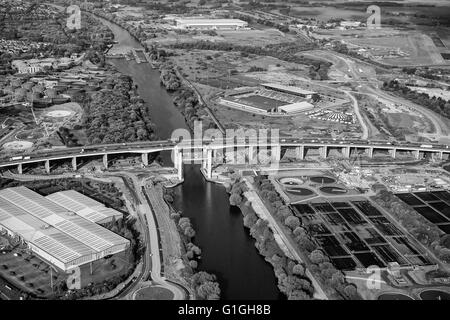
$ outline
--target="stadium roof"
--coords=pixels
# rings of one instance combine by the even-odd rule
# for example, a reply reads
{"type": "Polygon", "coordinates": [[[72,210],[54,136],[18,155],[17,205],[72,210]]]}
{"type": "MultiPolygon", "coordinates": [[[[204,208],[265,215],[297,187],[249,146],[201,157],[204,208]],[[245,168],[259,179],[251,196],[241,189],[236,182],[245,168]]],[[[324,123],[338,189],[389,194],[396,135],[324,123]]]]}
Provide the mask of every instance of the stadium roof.
{"type": "Polygon", "coordinates": [[[116,210],[106,207],[102,204],[98,202],[93,199],[73,190],[68,190],[54,193],[46,197],[46,198],[64,208],[68,210],[76,213],[80,216],[88,220],[96,223],[100,223],[105,221],[110,220],[114,217],[118,218],[122,217],[122,213],[116,210]]]}
{"type": "Polygon", "coordinates": [[[35,192],[25,187],[17,187],[0,190],[0,198],[10,202],[15,206],[23,210],[47,224],[57,229],[68,236],[79,241],[97,252],[100,252],[114,246],[129,243],[128,240],[92,222],[78,216],[74,213],[58,205],[35,192]]]}
{"type": "Polygon", "coordinates": [[[314,92],[302,89],[298,87],[292,86],[287,86],[278,84],[270,83],[263,83],[265,84],[260,84],[264,87],[290,92],[298,94],[307,95],[311,95],[316,93],[314,92]]]}
{"type": "Polygon", "coordinates": [[[295,103],[291,104],[282,106],[278,108],[279,111],[283,111],[287,113],[301,112],[309,110],[315,107],[314,106],[314,105],[305,101],[301,101],[303,102],[295,103]]]}

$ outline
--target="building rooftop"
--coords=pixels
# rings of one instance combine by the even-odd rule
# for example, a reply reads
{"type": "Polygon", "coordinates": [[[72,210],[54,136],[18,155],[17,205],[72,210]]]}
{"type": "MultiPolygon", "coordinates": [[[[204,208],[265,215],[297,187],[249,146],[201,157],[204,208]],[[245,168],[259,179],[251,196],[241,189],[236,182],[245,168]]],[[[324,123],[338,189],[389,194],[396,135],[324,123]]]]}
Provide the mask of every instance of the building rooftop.
{"type": "Polygon", "coordinates": [[[66,209],[72,211],[76,213],[80,216],[92,222],[99,223],[103,222],[106,220],[111,220],[113,217],[118,218],[122,218],[122,213],[114,209],[105,207],[102,203],[98,202],[93,199],[73,190],[68,190],[54,193],[46,197],[46,198],[66,209]]]}
{"type": "Polygon", "coordinates": [[[75,213],[55,203],[33,191],[25,187],[17,187],[0,190],[0,198],[9,202],[14,206],[24,211],[42,221],[42,224],[46,224],[58,230],[68,236],[79,241],[96,252],[100,252],[117,245],[122,245],[130,241],[94,223],[79,216],[75,213]]]}

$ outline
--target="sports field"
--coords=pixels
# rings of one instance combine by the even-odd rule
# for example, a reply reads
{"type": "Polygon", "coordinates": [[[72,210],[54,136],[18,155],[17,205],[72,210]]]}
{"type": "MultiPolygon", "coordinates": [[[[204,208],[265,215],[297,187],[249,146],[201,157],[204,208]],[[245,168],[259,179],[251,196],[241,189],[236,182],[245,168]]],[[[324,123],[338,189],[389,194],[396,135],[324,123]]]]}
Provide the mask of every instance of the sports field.
{"type": "Polygon", "coordinates": [[[282,106],[287,104],[287,103],[280,100],[278,100],[258,95],[251,95],[253,96],[243,97],[238,99],[239,102],[254,107],[259,108],[263,110],[268,110],[282,106]]]}

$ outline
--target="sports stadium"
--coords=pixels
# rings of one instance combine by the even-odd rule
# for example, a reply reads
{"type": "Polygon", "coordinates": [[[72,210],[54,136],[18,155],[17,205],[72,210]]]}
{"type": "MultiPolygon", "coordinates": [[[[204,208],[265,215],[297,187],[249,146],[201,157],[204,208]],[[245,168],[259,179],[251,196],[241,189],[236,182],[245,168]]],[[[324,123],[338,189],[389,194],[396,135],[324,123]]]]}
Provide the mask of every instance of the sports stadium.
{"type": "Polygon", "coordinates": [[[235,92],[227,95],[219,100],[219,103],[225,106],[253,113],[278,114],[296,114],[312,110],[315,106],[311,103],[313,95],[317,93],[305,90],[297,87],[266,83],[257,88],[251,90],[235,92]]]}
{"type": "MultiPolygon", "coordinates": [[[[130,245],[130,241],[95,223],[95,221],[105,221],[101,213],[96,214],[87,214],[83,210],[78,210],[82,206],[73,206],[68,200],[64,207],[41,195],[25,187],[17,187],[0,190],[0,231],[27,244],[28,248],[44,260],[66,272],[74,268],[100,259],[106,256],[115,254],[125,251],[130,245]]],[[[75,198],[74,202],[83,200],[83,197],[78,197],[70,193],[69,195],[75,198]]],[[[111,211],[103,215],[112,215],[111,211]]],[[[85,205],[90,206],[91,202],[85,205]]]]}

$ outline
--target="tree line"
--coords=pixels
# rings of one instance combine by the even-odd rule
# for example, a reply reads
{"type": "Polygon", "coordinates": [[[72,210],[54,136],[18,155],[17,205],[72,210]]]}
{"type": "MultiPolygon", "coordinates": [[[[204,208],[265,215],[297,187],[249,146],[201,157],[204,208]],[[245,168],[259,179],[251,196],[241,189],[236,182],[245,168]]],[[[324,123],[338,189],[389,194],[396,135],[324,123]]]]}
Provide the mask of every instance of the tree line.
{"type": "Polygon", "coordinates": [[[435,96],[431,97],[426,93],[417,92],[409,88],[408,86],[401,84],[396,80],[392,80],[383,83],[383,90],[393,92],[402,97],[424,107],[437,113],[440,115],[450,119],[450,100],[446,101],[440,97],[436,98],[435,96]]]}

